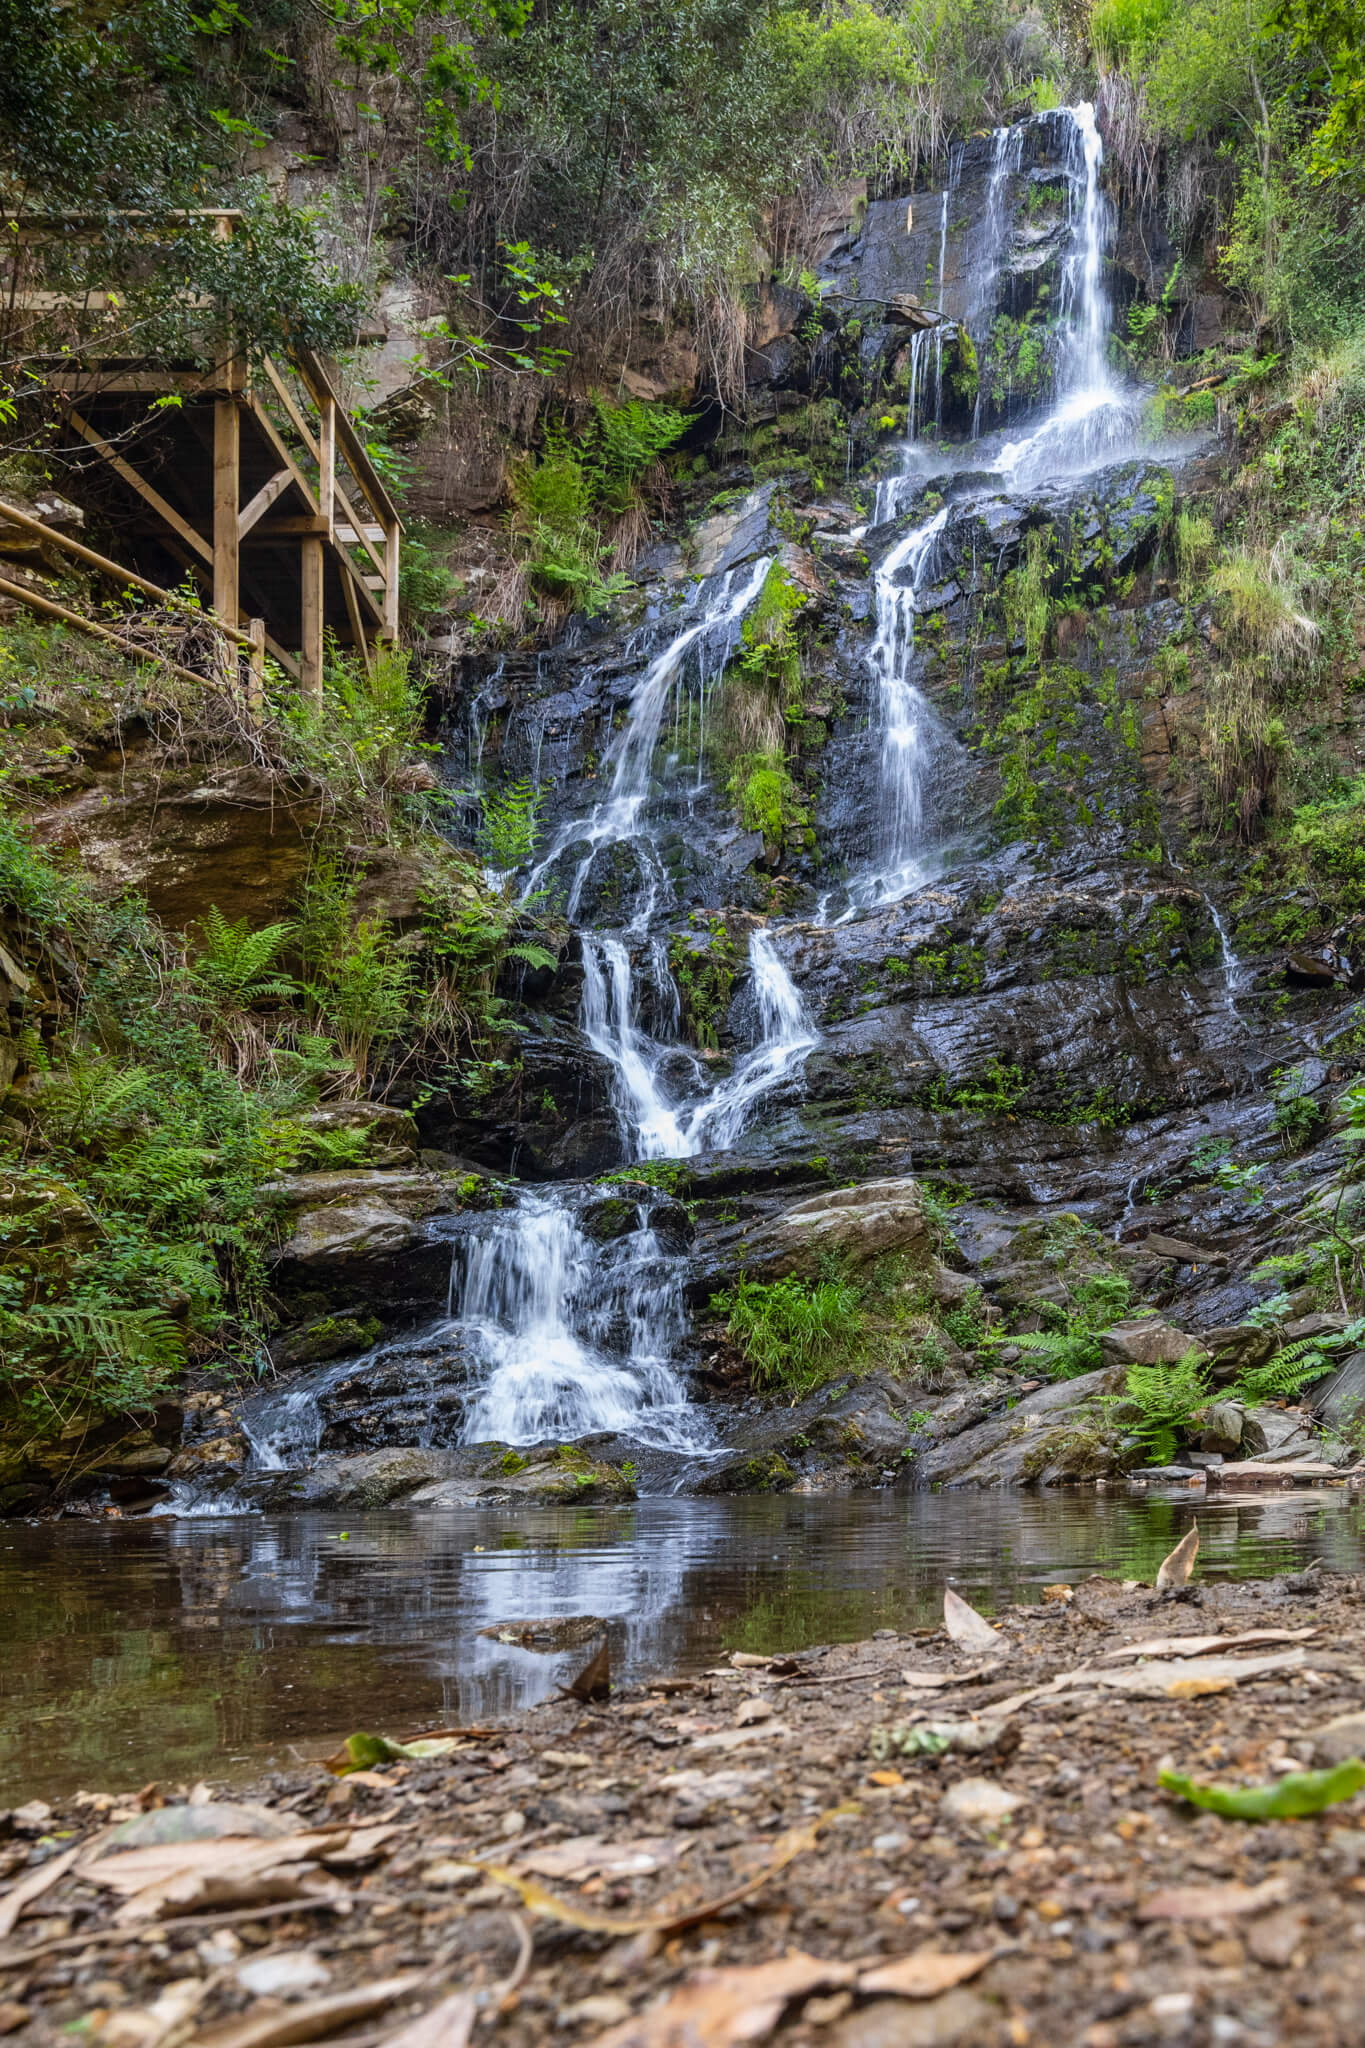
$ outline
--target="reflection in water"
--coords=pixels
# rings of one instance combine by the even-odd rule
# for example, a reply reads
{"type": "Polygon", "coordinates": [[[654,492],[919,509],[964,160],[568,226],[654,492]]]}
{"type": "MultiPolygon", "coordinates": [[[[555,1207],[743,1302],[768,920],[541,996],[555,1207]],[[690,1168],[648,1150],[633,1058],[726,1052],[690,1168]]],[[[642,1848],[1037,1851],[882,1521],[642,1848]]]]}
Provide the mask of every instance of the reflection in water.
{"type": "MultiPolygon", "coordinates": [[[[788,1649],[936,1620],[946,1579],[986,1607],[1092,1571],[1149,1579],[1194,1512],[1193,1503],[1113,1496],[884,1495],[852,1499],[648,1500],[629,1508],[241,1518],[0,1527],[0,1800],[250,1771],[365,1725],[399,1732],[428,1722],[503,1715],[546,1695],[583,1654],[554,1658],[507,1647],[477,1633],[498,1621],[593,1613],[609,1621],[618,1680],[704,1667],[727,1648],[788,1649]]],[[[1345,1570],[1361,1567],[1360,1502],[1356,1496],[1283,1494],[1200,1506],[1201,1572],[1254,1577],[1320,1557],[1345,1570]]]]}

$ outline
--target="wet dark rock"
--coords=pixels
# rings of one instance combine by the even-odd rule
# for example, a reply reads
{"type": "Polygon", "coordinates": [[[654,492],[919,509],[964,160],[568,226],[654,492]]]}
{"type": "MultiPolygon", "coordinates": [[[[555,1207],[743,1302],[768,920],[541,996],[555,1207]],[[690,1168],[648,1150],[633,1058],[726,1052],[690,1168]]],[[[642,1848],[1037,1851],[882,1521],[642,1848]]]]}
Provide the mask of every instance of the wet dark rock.
{"type": "Polygon", "coordinates": [[[1355,1351],[1349,1355],[1336,1371],[1312,1387],[1309,1396],[1314,1414],[1324,1426],[1336,1430],[1348,1430],[1356,1423],[1365,1404],[1365,1351],[1355,1351]]]}
{"type": "Polygon", "coordinates": [[[1098,1396],[1122,1392],[1125,1372],[1108,1367],[1025,1396],[1003,1411],[936,1446],[916,1461],[915,1476],[917,1484],[958,1487],[1048,1486],[1109,1476],[1123,1469],[1123,1453],[1116,1433],[1095,1404],[1098,1396]]]}
{"type": "Polygon", "coordinates": [[[1116,1365],[1174,1363],[1198,1345],[1194,1338],[1155,1317],[1117,1324],[1101,1333],[1099,1340],[1106,1362],[1112,1366],[1116,1365]]]}

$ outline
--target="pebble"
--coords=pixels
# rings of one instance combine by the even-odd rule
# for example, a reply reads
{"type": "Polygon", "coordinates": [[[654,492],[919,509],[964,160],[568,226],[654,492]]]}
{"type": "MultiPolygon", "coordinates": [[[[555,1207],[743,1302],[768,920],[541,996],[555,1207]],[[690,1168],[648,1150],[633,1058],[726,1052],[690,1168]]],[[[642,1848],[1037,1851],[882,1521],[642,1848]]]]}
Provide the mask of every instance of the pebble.
{"type": "Polygon", "coordinates": [[[592,1767],[593,1759],[589,1754],[581,1751],[547,1749],[540,1752],[540,1762],[545,1765],[558,1768],[578,1770],[592,1767]]]}
{"type": "Polygon", "coordinates": [[[954,1785],[943,1795],[942,1806],[944,1813],[954,1818],[971,1822],[983,1822],[1004,1818],[1025,1802],[1025,1795],[1008,1791],[1002,1786],[983,1778],[967,1778],[954,1785]]]}
{"type": "Polygon", "coordinates": [[[301,1950],[260,1957],[241,1964],[236,1971],[237,1982],[246,1990],[256,1996],[281,1996],[313,1989],[330,1982],[331,1972],[318,1956],[311,1951],[301,1950]]]}

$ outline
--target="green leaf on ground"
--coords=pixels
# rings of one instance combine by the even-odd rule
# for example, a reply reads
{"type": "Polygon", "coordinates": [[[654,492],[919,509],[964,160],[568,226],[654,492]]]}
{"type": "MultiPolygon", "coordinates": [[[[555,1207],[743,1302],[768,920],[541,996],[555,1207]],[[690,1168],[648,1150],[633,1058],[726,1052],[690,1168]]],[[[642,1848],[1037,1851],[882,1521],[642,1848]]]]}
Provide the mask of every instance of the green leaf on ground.
{"type": "Polygon", "coordinates": [[[1352,1758],[1323,1771],[1287,1774],[1274,1784],[1242,1788],[1203,1784],[1168,1770],[1158,1774],[1161,1788],[1202,1808],[1230,1817],[1251,1820],[1284,1819],[1311,1815],[1350,1797],[1365,1786],[1365,1762],[1352,1758]]]}

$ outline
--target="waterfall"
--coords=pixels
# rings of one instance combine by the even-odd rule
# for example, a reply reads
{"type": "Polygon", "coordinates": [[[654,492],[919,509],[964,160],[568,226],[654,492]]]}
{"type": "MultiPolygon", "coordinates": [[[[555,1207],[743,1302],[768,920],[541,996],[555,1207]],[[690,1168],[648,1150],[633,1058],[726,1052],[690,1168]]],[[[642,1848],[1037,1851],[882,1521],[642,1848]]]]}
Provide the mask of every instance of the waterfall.
{"type": "Polygon", "coordinates": [[[464,1433],[464,1441],[527,1444],[607,1432],[625,1434],[661,1449],[688,1450],[701,1447],[698,1417],[669,1358],[680,1346],[684,1325],[680,1262],[666,1254],[642,1214],[640,1230],[612,1246],[615,1263],[586,1235],[561,1194],[524,1194],[515,1212],[466,1243],[455,1318],[487,1361],[487,1378],[476,1392],[464,1433]]]}
{"type": "MultiPolygon", "coordinates": [[[[799,1065],[816,1041],[816,1031],[768,932],[760,927],[750,936],[749,959],[760,1028],[756,1044],[736,1062],[733,1072],[697,1099],[679,1104],[671,1100],[661,1078],[661,1066],[680,1049],[651,1039],[639,1029],[632,963],[624,939],[614,934],[582,935],[584,978],[580,1025],[591,1046],[607,1061],[613,1077],[613,1098],[624,1147],[634,1159],[693,1158],[704,1150],[724,1149],[736,1140],[756,1103],[799,1065]]],[[[695,1077],[701,1063],[688,1060],[695,1077]]]]}

